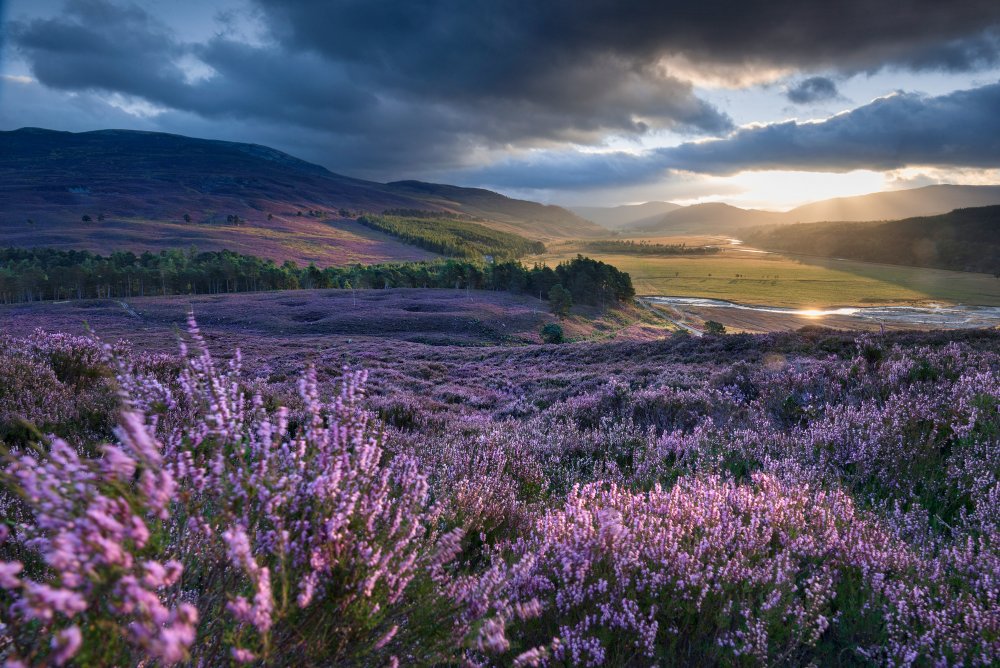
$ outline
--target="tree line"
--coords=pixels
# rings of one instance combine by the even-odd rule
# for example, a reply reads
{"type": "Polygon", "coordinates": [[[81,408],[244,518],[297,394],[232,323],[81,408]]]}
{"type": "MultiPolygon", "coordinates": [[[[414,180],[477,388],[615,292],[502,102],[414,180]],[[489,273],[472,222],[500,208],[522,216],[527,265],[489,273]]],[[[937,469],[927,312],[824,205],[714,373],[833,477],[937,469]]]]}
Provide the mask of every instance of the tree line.
{"type": "Polygon", "coordinates": [[[568,291],[574,303],[609,306],[632,298],[635,293],[629,275],[603,262],[579,256],[554,268],[539,264],[529,267],[515,260],[490,263],[463,259],[318,268],[313,263],[303,267],[289,260],[283,263],[228,251],[165,250],[157,253],[116,252],[106,256],[77,250],[0,248],[0,303],[102,298],[123,298],[187,294],[209,294],[314,288],[365,289],[409,288],[445,288],[494,290],[530,294],[546,300],[555,286],[557,297],[568,291]]]}
{"type": "Polygon", "coordinates": [[[620,240],[599,240],[587,243],[585,247],[588,251],[599,253],[615,253],[645,255],[708,255],[720,252],[720,248],[716,246],[688,246],[684,244],[661,244],[644,241],[620,240]]]}
{"type": "Polygon", "coordinates": [[[498,261],[517,259],[526,255],[543,253],[546,247],[540,242],[530,240],[513,233],[505,232],[466,220],[451,218],[408,217],[370,214],[361,216],[356,220],[362,225],[396,237],[407,243],[447,256],[469,259],[480,259],[488,257],[498,261]]]}

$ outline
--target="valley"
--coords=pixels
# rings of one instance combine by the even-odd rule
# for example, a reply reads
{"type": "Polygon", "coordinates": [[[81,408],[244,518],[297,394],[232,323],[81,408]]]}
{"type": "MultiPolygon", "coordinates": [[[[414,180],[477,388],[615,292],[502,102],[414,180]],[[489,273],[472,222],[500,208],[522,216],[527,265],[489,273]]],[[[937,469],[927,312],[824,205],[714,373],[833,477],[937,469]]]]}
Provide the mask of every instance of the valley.
{"type": "MultiPolygon", "coordinates": [[[[989,274],[953,271],[761,252],[745,245],[732,245],[726,238],[689,236],[680,237],[645,237],[649,242],[723,245],[720,253],[702,256],[671,256],[659,257],[642,255],[587,253],[630,273],[638,295],[712,298],[740,303],[802,308],[942,303],[995,306],[1000,305],[1000,280],[989,274]]],[[[567,260],[584,251],[581,243],[569,241],[548,245],[546,254],[528,259],[553,263],[567,260]]]]}
{"type": "Polygon", "coordinates": [[[266,0],[0,0],[0,668],[1000,668],[1000,1],[916,0],[461,2],[266,0]]]}

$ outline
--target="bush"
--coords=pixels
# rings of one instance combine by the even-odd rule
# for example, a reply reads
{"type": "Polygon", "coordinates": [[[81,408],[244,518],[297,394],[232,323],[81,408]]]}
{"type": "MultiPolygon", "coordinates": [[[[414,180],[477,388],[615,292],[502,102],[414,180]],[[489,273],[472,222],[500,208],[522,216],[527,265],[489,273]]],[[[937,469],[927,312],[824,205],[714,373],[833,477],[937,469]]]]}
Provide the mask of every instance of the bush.
{"type": "Polygon", "coordinates": [[[726,329],[723,324],[713,320],[709,320],[705,322],[705,333],[712,335],[722,335],[726,333],[726,329]]]}
{"type": "Polygon", "coordinates": [[[563,328],[558,324],[554,323],[550,323],[543,326],[541,330],[541,335],[543,342],[551,344],[558,344],[564,342],[564,335],[563,328]]]}

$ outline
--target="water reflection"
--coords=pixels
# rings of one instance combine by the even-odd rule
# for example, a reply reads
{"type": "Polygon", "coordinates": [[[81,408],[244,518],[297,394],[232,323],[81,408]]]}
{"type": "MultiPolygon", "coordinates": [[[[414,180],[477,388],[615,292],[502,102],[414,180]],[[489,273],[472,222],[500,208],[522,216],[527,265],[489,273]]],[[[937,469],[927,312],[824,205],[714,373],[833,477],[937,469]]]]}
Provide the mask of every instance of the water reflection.
{"type": "Polygon", "coordinates": [[[651,302],[666,306],[746,310],[751,311],[821,319],[827,316],[838,316],[855,318],[871,322],[922,325],[931,327],[964,328],[991,327],[1000,325],[1000,307],[955,305],[901,306],[847,307],[821,309],[801,309],[762,305],[739,304],[727,301],[703,298],[658,296],[646,298],[651,302]]]}

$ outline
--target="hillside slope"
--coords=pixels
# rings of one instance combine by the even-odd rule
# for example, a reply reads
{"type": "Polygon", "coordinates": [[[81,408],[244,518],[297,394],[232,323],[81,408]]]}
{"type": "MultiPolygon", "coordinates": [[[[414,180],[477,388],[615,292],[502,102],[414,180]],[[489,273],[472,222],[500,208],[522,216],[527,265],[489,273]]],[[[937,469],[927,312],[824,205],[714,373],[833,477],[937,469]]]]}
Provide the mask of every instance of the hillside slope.
{"type": "Polygon", "coordinates": [[[768,249],[812,255],[885,263],[1000,274],[1000,205],[974,208],[958,209],[946,214],[884,222],[833,222],[796,224],[754,231],[745,237],[750,243],[768,249]]]}
{"type": "Polygon", "coordinates": [[[621,233],[635,236],[648,235],[668,235],[698,233],[718,233],[731,234],[746,228],[780,222],[782,214],[773,212],[739,208],[723,203],[705,203],[680,208],[663,215],[659,215],[637,221],[622,228],[621,233]]]}
{"type": "Polygon", "coordinates": [[[831,221],[859,222],[939,215],[956,209],[1000,204],[1000,186],[935,185],[924,187],[823,200],[800,206],[785,212],[776,212],[746,209],[719,203],[707,203],[678,208],[665,214],[659,213],[628,223],[620,228],[623,233],[631,235],[653,234],[662,235],[701,233],[732,234],[748,227],[784,223],[805,223],[831,221]]]}
{"type": "Polygon", "coordinates": [[[577,219],[585,227],[593,225],[560,208],[513,200],[485,190],[476,196],[474,211],[449,203],[437,204],[427,195],[411,196],[402,188],[346,177],[268,147],[159,133],[113,130],[76,133],[27,128],[0,133],[0,232],[4,245],[78,248],[101,252],[117,250],[154,250],[195,245],[206,250],[226,248],[275,259],[331,264],[427,259],[434,255],[355,223],[352,214],[397,209],[469,213],[501,229],[539,234],[538,215],[518,219],[518,212],[543,211],[552,221],[564,220],[567,231],[577,219]]]}
{"type": "Polygon", "coordinates": [[[386,187],[396,194],[422,201],[433,207],[488,220],[510,231],[521,234],[533,239],[591,237],[607,234],[603,228],[561,207],[511,198],[489,190],[409,180],[389,183],[386,187]]]}
{"type": "Polygon", "coordinates": [[[592,222],[612,230],[620,228],[640,220],[662,215],[681,208],[682,206],[671,202],[654,201],[641,204],[610,207],[566,207],[572,212],[592,222]]]}
{"type": "Polygon", "coordinates": [[[829,199],[801,206],[785,213],[786,222],[852,221],[894,220],[913,217],[943,214],[956,209],[1000,204],[1000,186],[938,185],[917,188],[874,193],[860,196],[829,199]]]}

